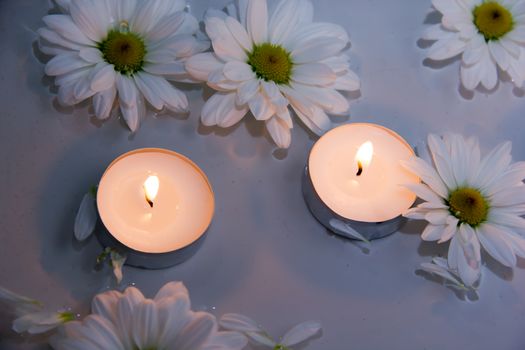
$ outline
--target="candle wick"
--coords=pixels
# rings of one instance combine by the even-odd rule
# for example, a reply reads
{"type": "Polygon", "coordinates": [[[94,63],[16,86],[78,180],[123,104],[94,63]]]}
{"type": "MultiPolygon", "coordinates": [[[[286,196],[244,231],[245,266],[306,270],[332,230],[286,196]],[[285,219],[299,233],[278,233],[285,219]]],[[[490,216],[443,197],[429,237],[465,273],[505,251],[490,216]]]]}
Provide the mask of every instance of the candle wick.
{"type": "Polygon", "coordinates": [[[358,161],[358,170],[356,174],[356,176],[360,176],[362,173],[363,169],[362,165],[360,161],[358,161]]]}
{"type": "Polygon", "coordinates": [[[151,208],[153,208],[153,201],[152,201],[148,198],[146,196],[146,201],[147,201],[151,208]]]}

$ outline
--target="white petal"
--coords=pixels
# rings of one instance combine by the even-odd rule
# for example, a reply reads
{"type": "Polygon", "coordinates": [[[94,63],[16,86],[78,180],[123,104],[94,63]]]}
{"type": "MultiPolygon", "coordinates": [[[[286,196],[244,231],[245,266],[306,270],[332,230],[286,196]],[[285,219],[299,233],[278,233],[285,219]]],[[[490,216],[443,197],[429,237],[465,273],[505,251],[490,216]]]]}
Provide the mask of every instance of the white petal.
{"type": "Polygon", "coordinates": [[[72,82],[70,83],[61,85],[59,88],[57,97],[60,104],[64,106],[71,106],[79,102],[75,97],[73,91],[76,84],[76,82],[72,82]]]}
{"type": "MultiPolygon", "coordinates": [[[[165,49],[170,51],[173,58],[188,58],[196,54],[209,49],[211,44],[208,41],[200,40],[192,35],[186,34],[179,34],[160,41],[156,44],[152,46],[151,50],[165,49]]],[[[172,63],[172,61],[168,61],[165,63],[172,63]]]]}
{"type": "Polygon", "coordinates": [[[451,166],[456,182],[459,186],[466,186],[467,176],[469,171],[470,170],[466,168],[469,161],[468,157],[469,155],[467,152],[468,148],[465,141],[463,137],[457,134],[447,134],[445,142],[450,148],[450,154],[451,166]]]}
{"type": "Polygon", "coordinates": [[[345,48],[346,42],[340,39],[331,37],[326,37],[324,38],[316,38],[305,42],[302,46],[298,47],[291,52],[292,60],[297,64],[313,62],[321,60],[336,55],[345,48]]]}
{"type": "Polygon", "coordinates": [[[349,70],[343,75],[337,76],[337,77],[334,83],[331,87],[337,90],[346,91],[355,91],[359,90],[361,85],[359,77],[353,72],[349,70]]]}
{"type": "Polygon", "coordinates": [[[134,107],[137,103],[137,89],[132,79],[126,76],[117,73],[116,78],[116,83],[119,96],[119,100],[124,106],[129,107],[134,107]]]}
{"type": "Polygon", "coordinates": [[[132,341],[132,321],[137,310],[137,306],[144,300],[144,296],[142,294],[137,288],[133,287],[128,287],[124,292],[124,296],[119,299],[117,305],[117,316],[118,322],[115,323],[118,328],[118,330],[122,336],[121,338],[123,342],[125,349],[129,349],[133,348],[132,341]]]}
{"type": "Polygon", "coordinates": [[[502,70],[507,70],[509,66],[509,56],[505,49],[502,46],[498,41],[489,41],[488,44],[489,49],[493,58],[502,70]]]}
{"type": "Polygon", "coordinates": [[[15,293],[7,289],[0,287],[0,303],[4,306],[8,306],[14,309],[16,315],[21,316],[30,313],[36,313],[42,309],[42,304],[38,301],[15,293]]]}
{"type": "Polygon", "coordinates": [[[258,44],[266,42],[268,39],[268,12],[266,0],[250,0],[248,4],[247,13],[247,27],[248,33],[251,37],[254,43],[258,44]]]}
{"type": "Polygon", "coordinates": [[[449,189],[455,189],[457,186],[451,167],[450,156],[448,152],[447,147],[439,136],[433,134],[429,134],[428,139],[428,145],[433,157],[434,163],[439,174],[441,178],[445,184],[449,189]]]}
{"type": "Polygon", "coordinates": [[[502,190],[507,187],[514,185],[521,185],[523,180],[525,179],[525,162],[521,161],[516,163],[511,164],[507,170],[496,180],[498,181],[493,181],[490,186],[486,188],[486,193],[489,197],[497,192],[502,190]]]}
{"type": "Polygon", "coordinates": [[[477,228],[477,235],[482,246],[491,256],[505,266],[512,267],[516,264],[516,257],[513,250],[512,245],[506,238],[507,234],[496,226],[489,223],[486,223],[477,228]]]}
{"type": "Polygon", "coordinates": [[[450,271],[447,267],[445,267],[431,263],[423,263],[419,266],[423,271],[434,274],[441,277],[447,281],[451,282],[455,285],[459,286],[463,286],[463,285],[450,271]]]}
{"type": "Polygon", "coordinates": [[[253,79],[240,84],[237,90],[236,104],[240,106],[244,105],[249,102],[248,101],[252,99],[259,90],[259,81],[255,79],[253,79]]]}
{"type": "Polygon", "coordinates": [[[87,47],[83,47],[85,48],[80,49],[78,54],[80,58],[81,58],[87,62],[95,64],[103,61],[103,58],[101,53],[100,50],[93,48],[87,47]]]}
{"type": "Polygon", "coordinates": [[[283,95],[276,84],[272,81],[267,82],[262,80],[261,85],[266,95],[266,96],[275,107],[276,105],[276,109],[279,108],[285,107],[289,104],[287,100],[283,95]]]}
{"type": "Polygon", "coordinates": [[[199,349],[206,341],[210,335],[217,327],[215,318],[210,314],[202,312],[196,312],[192,321],[181,330],[173,345],[177,350],[192,350],[199,349]]]}
{"type": "Polygon", "coordinates": [[[423,231],[421,237],[424,241],[435,241],[440,239],[445,227],[444,225],[438,225],[428,224],[423,231]]]}
{"type": "Polygon", "coordinates": [[[48,62],[45,67],[45,73],[48,75],[53,76],[65,74],[81,68],[91,66],[92,63],[87,62],[82,59],[75,53],[67,54],[59,55],[54,57],[48,62]]]}
{"type": "Polygon", "coordinates": [[[292,80],[301,83],[312,85],[327,85],[332,83],[336,80],[336,75],[327,65],[319,63],[311,63],[309,64],[300,64],[294,67],[292,73],[292,80]]]}
{"type": "Polygon", "coordinates": [[[417,157],[413,157],[406,162],[402,162],[401,165],[413,173],[420,177],[422,181],[428,185],[432,190],[434,192],[443,198],[448,197],[448,190],[446,186],[439,176],[437,172],[432,166],[422,159],[417,157]]]}
{"type": "Polygon", "coordinates": [[[293,122],[291,117],[290,112],[287,106],[286,107],[280,108],[279,107],[276,111],[277,118],[278,117],[283,121],[284,121],[286,125],[290,128],[293,128],[293,122]]]}
{"type": "Polygon", "coordinates": [[[510,154],[512,145],[510,142],[505,142],[500,144],[495,148],[486,156],[485,156],[481,162],[477,178],[474,180],[472,185],[480,189],[484,189],[491,185],[491,184],[503,170],[507,168],[512,159],[510,154]]]}
{"type": "MultiPolygon", "coordinates": [[[[343,48],[347,46],[349,39],[348,35],[345,29],[339,25],[331,23],[323,23],[318,22],[314,23],[310,23],[301,25],[300,28],[296,29],[293,34],[289,35],[288,39],[284,42],[284,46],[292,50],[299,49],[302,47],[308,46],[316,41],[321,42],[329,38],[339,39],[343,48]]],[[[311,3],[308,1],[304,3],[309,3],[311,9],[312,8],[311,3]]],[[[327,55],[326,58],[333,56],[333,55],[327,55]]]]}
{"type": "Polygon", "coordinates": [[[259,346],[263,346],[270,347],[272,350],[276,345],[276,343],[267,335],[262,333],[252,332],[247,332],[246,335],[254,342],[259,346]]]}
{"type": "Polygon", "coordinates": [[[468,224],[462,224],[459,228],[459,237],[460,235],[459,245],[460,249],[457,258],[457,266],[460,277],[467,286],[471,286],[479,279],[480,275],[481,256],[480,255],[480,244],[474,231],[468,224]]]}
{"type": "Polygon", "coordinates": [[[425,219],[430,223],[436,225],[442,225],[446,224],[448,219],[451,215],[449,211],[446,209],[437,209],[433,210],[429,210],[425,216],[425,219]]]}
{"type": "Polygon", "coordinates": [[[487,52],[487,45],[482,37],[477,34],[469,43],[464,52],[462,56],[462,60],[465,65],[469,66],[479,62],[487,52]]]}
{"type": "Polygon", "coordinates": [[[73,92],[74,96],[77,101],[81,101],[88,98],[92,96],[97,92],[91,89],[91,77],[92,76],[88,75],[83,78],[78,80],[78,81],[75,85],[73,92]]]}
{"type": "Polygon", "coordinates": [[[441,235],[441,237],[438,242],[439,243],[443,243],[451,239],[458,231],[458,224],[459,220],[453,216],[449,216],[446,221],[446,225],[441,235]]]}
{"type": "Polygon", "coordinates": [[[216,17],[213,17],[206,19],[206,31],[211,39],[215,54],[219,57],[227,61],[232,60],[245,61],[247,56],[245,51],[233,36],[223,20],[216,17]]]}
{"type": "Polygon", "coordinates": [[[120,292],[114,290],[101,293],[96,295],[93,299],[91,305],[91,312],[107,319],[113,323],[117,323],[117,304],[119,299],[122,295],[120,292]]]}
{"type": "Polygon", "coordinates": [[[130,131],[134,132],[138,129],[140,121],[139,120],[139,115],[138,106],[136,105],[129,107],[124,104],[121,104],[120,107],[121,112],[124,119],[130,131]]]}
{"type": "Polygon", "coordinates": [[[425,29],[422,34],[421,38],[425,40],[438,40],[449,37],[451,36],[453,32],[446,30],[440,23],[429,26],[425,29]]]}
{"type": "Polygon", "coordinates": [[[111,24],[108,16],[109,10],[106,6],[106,2],[100,1],[85,0],[83,1],[72,1],[69,9],[73,20],[82,32],[90,39],[95,42],[101,42],[106,36],[111,24]]]}
{"type": "Polygon", "coordinates": [[[94,349],[106,349],[125,350],[121,342],[121,340],[113,324],[108,320],[101,316],[92,314],[86,317],[83,322],[86,327],[80,328],[82,338],[85,338],[94,344],[94,349]]]}
{"type": "Polygon", "coordinates": [[[302,10],[306,7],[312,7],[311,1],[305,0],[281,0],[274,10],[269,23],[269,41],[275,44],[283,44],[296,29],[296,28],[304,19],[302,18],[304,14],[302,10]]]}
{"type": "Polygon", "coordinates": [[[516,187],[512,187],[506,188],[496,193],[490,198],[490,202],[493,206],[500,207],[507,207],[525,203],[525,186],[518,186],[516,187]]]}
{"type": "Polygon", "coordinates": [[[135,344],[141,349],[148,349],[157,346],[159,327],[156,305],[155,302],[149,299],[145,299],[137,307],[133,322],[133,333],[132,333],[135,344]]]}
{"type": "Polygon", "coordinates": [[[189,73],[195,78],[200,80],[207,81],[210,73],[217,70],[222,69],[223,63],[219,61],[213,53],[202,53],[196,55],[192,57],[186,61],[186,68],[189,73]]]}
{"type": "Polygon", "coordinates": [[[134,74],[133,78],[138,88],[143,95],[146,99],[154,108],[159,110],[163,108],[164,102],[157,91],[157,87],[155,84],[155,79],[146,74],[140,72],[135,74],[134,74]]]}
{"type": "Polygon", "coordinates": [[[83,198],[81,202],[80,207],[77,213],[74,226],[74,233],[77,240],[82,241],[92,234],[98,219],[97,211],[96,210],[95,199],[91,193],[86,193],[83,198]]]}
{"type": "Polygon", "coordinates": [[[180,330],[187,326],[191,321],[193,317],[192,313],[190,310],[190,301],[187,294],[179,293],[171,296],[160,299],[157,303],[160,329],[159,328],[158,347],[161,348],[170,348],[171,344],[173,344],[179,335],[180,330]]]}
{"type": "Polygon", "coordinates": [[[18,318],[14,320],[13,325],[13,330],[18,333],[22,333],[27,332],[30,334],[35,334],[44,333],[49,331],[57,327],[63,322],[61,318],[59,313],[53,312],[44,311],[40,312],[27,314],[18,318]]]}
{"type": "Polygon", "coordinates": [[[255,79],[255,74],[252,69],[249,65],[243,62],[235,61],[230,61],[224,65],[223,72],[225,77],[233,81],[245,81],[255,79]]]}
{"type": "Polygon", "coordinates": [[[488,215],[488,221],[494,224],[502,225],[507,226],[512,228],[525,229],[525,218],[512,213],[507,212],[506,208],[491,208],[488,215]]]}
{"type": "Polygon", "coordinates": [[[467,90],[474,90],[478,86],[481,81],[482,75],[482,69],[483,67],[481,63],[477,62],[469,66],[461,65],[460,70],[460,76],[462,84],[467,90]]]}
{"type": "Polygon", "coordinates": [[[280,88],[285,94],[299,118],[314,132],[320,135],[331,128],[332,124],[325,112],[314,104],[302,94],[298,91],[282,85],[280,88]]]}
{"type": "Polygon", "coordinates": [[[45,16],[42,19],[49,28],[53,30],[66,39],[79,44],[90,46],[95,46],[95,42],[91,40],[79,29],[70,16],[66,15],[53,14],[45,16]]]}
{"type": "Polygon", "coordinates": [[[429,50],[427,55],[430,59],[435,60],[442,60],[450,58],[455,56],[461,53],[465,50],[467,43],[466,41],[460,39],[458,34],[458,36],[451,38],[446,38],[439,40],[431,46],[429,50]]]}
{"type": "Polygon", "coordinates": [[[216,90],[221,91],[231,92],[233,90],[237,90],[242,83],[243,82],[234,81],[227,79],[223,72],[223,69],[221,69],[210,73],[208,77],[208,86],[209,86],[216,90]]]}
{"type": "Polygon", "coordinates": [[[101,91],[106,90],[115,85],[116,73],[113,66],[103,62],[97,64],[90,74],[91,83],[90,86],[91,90],[98,92],[101,91]]]}
{"type": "Polygon", "coordinates": [[[224,314],[220,319],[219,323],[224,329],[232,331],[243,332],[258,332],[263,331],[259,327],[255,321],[248,317],[240,314],[228,313],[230,314],[224,314]]]}
{"type": "Polygon", "coordinates": [[[322,88],[308,85],[298,84],[291,84],[292,88],[297,91],[301,93],[318,106],[325,110],[329,113],[338,115],[347,114],[350,107],[348,100],[341,94],[333,89],[329,88],[322,88]]]}
{"type": "Polygon", "coordinates": [[[244,116],[247,111],[246,106],[240,108],[235,105],[235,93],[225,93],[217,92],[205,103],[201,113],[201,120],[203,124],[207,126],[220,125],[228,125],[233,121],[238,120],[244,116]]]}
{"type": "Polygon", "coordinates": [[[169,298],[177,296],[179,294],[188,295],[189,293],[187,289],[182,282],[169,282],[164,285],[157,293],[154,298],[155,301],[159,301],[165,298],[169,298]]]}
{"type": "Polygon", "coordinates": [[[271,103],[269,102],[263,94],[257,93],[249,102],[249,107],[252,113],[257,120],[266,120],[270,118],[275,114],[275,110],[271,103]]]}
{"type": "Polygon", "coordinates": [[[409,184],[403,185],[411,191],[415,193],[418,197],[424,200],[429,202],[433,202],[442,203],[442,198],[440,197],[427,186],[427,185],[417,183],[419,184],[409,184]]]}
{"type": "Polygon", "coordinates": [[[235,18],[231,17],[227,17],[225,20],[225,24],[235,39],[243,49],[249,52],[253,49],[253,44],[246,30],[235,18]]]}
{"type": "Polygon", "coordinates": [[[219,332],[213,336],[203,348],[203,350],[240,350],[246,347],[248,342],[247,338],[243,335],[239,333],[235,332],[219,332]]]}
{"type": "Polygon", "coordinates": [[[281,119],[277,117],[272,117],[266,121],[266,128],[274,141],[279,148],[289,148],[291,141],[291,134],[290,129],[286,123],[281,119]]]}
{"type": "Polygon", "coordinates": [[[160,76],[169,75],[181,75],[187,73],[183,62],[174,62],[170,63],[160,63],[146,64],[144,67],[144,71],[156,75],[162,75],[160,76]]]}
{"type": "Polygon", "coordinates": [[[483,65],[483,72],[482,76],[481,83],[485,88],[489,90],[493,89],[496,85],[498,80],[497,66],[494,60],[489,56],[485,56],[487,57],[483,57],[482,61],[479,63],[483,65]]]}
{"type": "Polygon", "coordinates": [[[110,115],[113,106],[117,91],[114,85],[108,89],[97,93],[93,97],[93,105],[96,117],[101,120],[107,119],[110,115]]]}
{"type": "Polygon", "coordinates": [[[413,208],[411,208],[406,211],[403,215],[404,216],[411,219],[420,220],[424,220],[426,215],[429,211],[428,209],[417,207],[413,208]]]}
{"type": "Polygon", "coordinates": [[[291,329],[283,336],[282,343],[285,346],[293,346],[303,342],[315,336],[320,332],[322,328],[319,322],[312,321],[308,321],[300,324],[296,326],[291,329]]]}
{"type": "Polygon", "coordinates": [[[52,44],[58,45],[67,49],[75,50],[76,51],[80,50],[83,46],[66,39],[58,34],[54,31],[50,30],[47,28],[38,28],[37,32],[41,38],[52,44]]]}
{"type": "Polygon", "coordinates": [[[167,16],[164,16],[161,20],[156,22],[150,31],[147,32],[145,36],[148,40],[152,42],[166,38],[176,33],[184,21],[187,14],[183,12],[177,12],[167,16]]]}

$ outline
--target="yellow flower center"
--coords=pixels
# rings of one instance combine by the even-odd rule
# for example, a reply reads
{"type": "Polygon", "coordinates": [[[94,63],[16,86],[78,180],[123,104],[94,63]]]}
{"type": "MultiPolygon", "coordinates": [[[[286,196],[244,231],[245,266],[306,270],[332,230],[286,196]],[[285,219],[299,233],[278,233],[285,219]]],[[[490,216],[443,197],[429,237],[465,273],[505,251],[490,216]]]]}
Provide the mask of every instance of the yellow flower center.
{"type": "Polygon", "coordinates": [[[448,202],[450,212],[463,223],[467,223],[471,226],[476,226],[485,221],[489,211],[489,204],[479,190],[472,188],[459,188],[452,192],[449,197],[448,202]]]}
{"type": "Polygon", "coordinates": [[[288,84],[290,79],[293,63],[289,54],[285,49],[278,45],[274,45],[269,43],[264,43],[260,45],[255,45],[251,53],[248,54],[248,63],[256,74],[258,78],[264,79],[266,81],[272,81],[278,84],[288,84]]]}
{"type": "Polygon", "coordinates": [[[513,29],[514,24],[512,15],[510,11],[496,1],[488,1],[476,6],[473,11],[474,22],[478,30],[484,37],[486,41],[497,40],[513,29]]]}
{"type": "Polygon", "coordinates": [[[103,41],[98,44],[98,48],[102,52],[104,60],[110,64],[114,65],[114,69],[122,74],[131,75],[141,70],[143,66],[146,49],[143,40],[136,34],[131,32],[115,30],[111,30],[103,41]]]}
{"type": "Polygon", "coordinates": [[[279,344],[278,344],[272,349],[275,350],[289,350],[289,348],[283,345],[279,344]]]}

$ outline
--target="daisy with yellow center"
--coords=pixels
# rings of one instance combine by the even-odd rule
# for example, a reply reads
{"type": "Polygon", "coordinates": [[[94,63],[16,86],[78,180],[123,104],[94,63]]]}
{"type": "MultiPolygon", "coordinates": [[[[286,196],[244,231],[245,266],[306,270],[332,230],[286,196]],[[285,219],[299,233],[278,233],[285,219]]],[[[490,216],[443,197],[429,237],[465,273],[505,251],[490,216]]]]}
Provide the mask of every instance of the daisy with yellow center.
{"type": "Polygon", "coordinates": [[[498,82],[499,72],[506,72],[517,87],[522,87],[525,77],[525,0],[474,0],[470,1],[448,0],[433,0],[432,4],[443,16],[441,22],[428,28],[423,35],[423,39],[436,41],[430,48],[428,52],[428,58],[435,60],[444,60],[461,54],[460,78],[463,86],[471,91],[480,85],[489,90],[494,89],[498,82]]]}
{"type": "Polygon", "coordinates": [[[408,162],[403,164],[407,169],[420,177],[424,183],[408,186],[413,192],[425,201],[407,212],[405,216],[415,219],[423,219],[429,222],[422,234],[422,239],[427,241],[450,242],[448,254],[448,266],[452,274],[459,276],[466,286],[471,286],[479,279],[481,263],[480,247],[503,265],[513,267],[516,263],[516,256],[525,257],[525,220],[520,216],[525,214],[525,186],[522,181],[525,177],[525,162],[511,163],[511,146],[509,142],[503,143],[490,152],[486,157],[481,158],[477,139],[466,139],[461,136],[450,134],[441,138],[435,135],[428,135],[428,145],[433,159],[425,160],[415,157],[408,162]]]}
{"type": "Polygon", "coordinates": [[[306,126],[316,133],[321,134],[332,126],[328,114],[348,114],[349,102],[339,91],[359,90],[359,80],[349,67],[348,58],[344,52],[349,40],[346,31],[338,25],[313,22],[313,7],[309,0],[280,0],[272,13],[268,14],[267,0],[241,0],[231,15],[215,10],[208,11],[205,21],[206,31],[212,42],[214,52],[196,55],[187,61],[186,68],[195,79],[206,81],[208,85],[218,91],[206,102],[201,114],[201,120],[204,125],[226,127],[236,124],[250,111],[257,120],[264,121],[268,132],[278,147],[285,148],[290,146],[292,122],[289,106],[306,126]]]}
{"type": "Polygon", "coordinates": [[[52,57],[45,67],[46,74],[56,77],[55,83],[59,86],[58,99],[62,105],[73,105],[91,97],[96,117],[102,120],[107,119],[111,114],[116,99],[122,116],[131,130],[135,131],[145,114],[146,101],[156,110],[167,109],[176,113],[187,112],[188,106],[186,96],[168,81],[192,81],[184,68],[184,63],[191,55],[204,51],[209,45],[196,40],[195,35],[199,28],[197,20],[185,11],[185,1],[141,0],[134,1],[122,0],[61,0],[57,2],[64,13],[45,16],[43,20],[47,27],[38,29],[40,49],[52,57]]]}

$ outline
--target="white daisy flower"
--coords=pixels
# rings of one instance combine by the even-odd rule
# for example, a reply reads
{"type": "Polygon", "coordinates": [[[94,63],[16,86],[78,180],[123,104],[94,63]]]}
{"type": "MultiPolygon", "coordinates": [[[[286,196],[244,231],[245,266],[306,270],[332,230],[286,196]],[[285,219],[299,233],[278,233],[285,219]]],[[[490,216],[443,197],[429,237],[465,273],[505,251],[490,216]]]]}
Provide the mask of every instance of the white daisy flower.
{"type": "Polygon", "coordinates": [[[522,181],[525,177],[525,162],[511,163],[511,142],[506,142],[498,146],[485,157],[481,159],[478,139],[465,139],[461,136],[451,134],[441,138],[435,135],[428,135],[428,145],[433,160],[433,164],[416,157],[403,164],[407,169],[420,177],[424,183],[406,186],[425,202],[407,212],[404,216],[415,219],[423,219],[429,222],[422,234],[422,239],[427,241],[450,242],[448,253],[448,265],[452,271],[456,271],[466,285],[471,286],[479,279],[481,263],[480,247],[503,265],[511,267],[516,264],[516,256],[525,257],[525,219],[521,217],[525,212],[525,187],[522,181]]]}
{"type": "Polygon", "coordinates": [[[75,321],[66,323],[59,329],[59,333],[51,339],[51,345],[58,350],[80,349],[107,350],[137,350],[160,349],[212,350],[217,349],[231,350],[242,349],[247,343],[246,337],[236,332],[218,332],[216,318],[207,312],[193,312],[190,308],[190,301],[187,289],[179,282],[170,282],[160,289],[153,300],[145,298],[139,290],[133,287],[129,287],[122,293],[114,290],[97,295],[92,301],[92,314],[87,316],[83,321],[75,321]]]}
{"type": "Polygon", "coordinates": [[[461,54],[460,76],[463,86],[469,90],[473,90],[480,84],[489,90],[494,88],[498,81],[498,68],[509,75],[517,87],[521,87],[525,78],[525,0],[432,0],[433,5],[443,16],[441,22],[428,28],[423,35],[423,39],[436,41],[428,51],[428,57],[433,60],[444,60],[461,54]]]}
{"type": "Polygon", "coordinates": [[[228,7],[239,14],[229,16],[222,12],[213,10],[208,11],[205,21],[206,31],[212,42],[214,52],[199,54],[187,60],[186,68],[193,77],[207,82],[209,86],[218,91],[204,105],[201,116],[202,124],[209,126],[229,127],[241,120],[249,110],[257,120],[265,121],[266,128],[277,145],[282,148],[290,147],[292,119],[288,108],[289,104],[304,124],[317,134],[321,134],[332,126],[327,114],[347,114],[349,107],[348,100],[337,90],[348,91],[358,90],[360,86],[359,78],[349,69],[348,57],[343,51],[350,41],[344,28],[334,24],[313,22],[313,8],[310,0],[280,0],[272,14],[268,13],[266,0],[239,0],[237,7],[228,7]]]}
{"type": "Polygon", "coordinates": [[[268,333],[258,326],[255,321],[243,315],[231,313],[223,315],[220,320],[220,325],[225,329],[243,333],[258,347],[269,348],[275,350],[291,350],[297,346],[303,348],[306,342],[319,335],[322,329],[321,324],[315,321],[307,321],[299,324],[293,327],[284,335],[280,341],[275,341],[268,333]]]}
{"type": "Polygon", "coordinates": [[[131,130],[135,131],[145,113],[144,98],[156,109],[166,108],[174,112],[186,112],[188,108],[187,98],[181,91],[173,87],[168,81],[189,81],[184,66],[185,60],[190,56],[206,49],[208,44],[197,41],[194,35],[198,30],[198,22],[194,17],[184,11],[186,4],[184,0],[77,0],[65,1],[61,0],[57,3],[64,9],[64,13],[45,16],[43,20],[46,26],[38,30],[41,51],[54,57],[45,65],[45,74],[56,77],[55,82],[58,87],[58,100],[65,105],[73,105],[92,96],[94,112],[99,119],[103,120],[109,117],[116,97],[123,117],[131,130]]]}
{"type": "Polygon", "coordinates": [[[40,301],[17,294],[0,286],[0,307],[4,313],[8,313],[13,315],[17,318],[13,321],[12,328],[15,332],[20,333],[26,332],[30,334],[36,334],[45,333],[57,327],[61,324],[73,320],[75,315],[68,311],[50,311],[44,310],[44,306],[40,301]]]}

